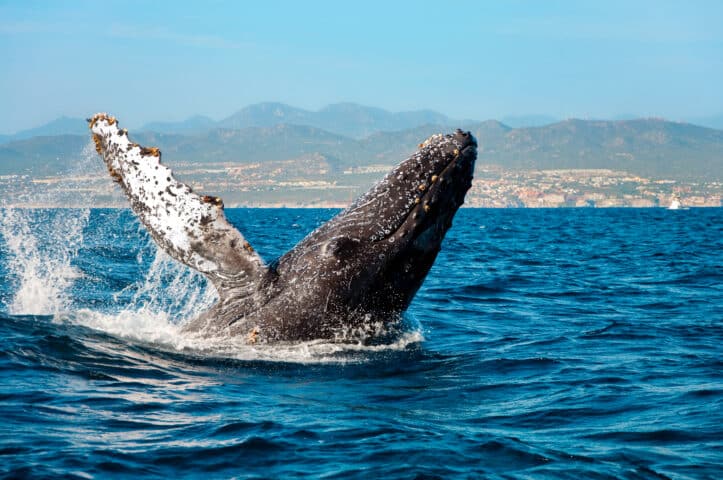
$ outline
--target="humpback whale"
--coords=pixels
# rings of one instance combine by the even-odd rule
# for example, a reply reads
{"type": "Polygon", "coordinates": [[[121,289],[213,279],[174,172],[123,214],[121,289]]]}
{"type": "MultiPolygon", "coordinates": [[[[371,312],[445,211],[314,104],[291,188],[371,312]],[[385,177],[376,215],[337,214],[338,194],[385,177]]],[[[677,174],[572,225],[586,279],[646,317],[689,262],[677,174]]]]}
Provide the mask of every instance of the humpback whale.
{"type": "Polygon", "coordinates": [[[344,210],[309,234],[288,252],[272,262],[265,262],[243,236],[225,217],[223,202],[219,197],[197,194],[187,185],[175,179],[168,167],[161,163],[161,151],[154,147],[144,147],[132,142],[113,116],[100,112],[88,120],[97,151],[105,162],[110,174],[129,198],[132,209],[157,244],[173,258],[202,273],[218,291],[219,299],[209,310],[184,325],[184,331],[206,336],[234,336],[248,343],[325,339],[343,341],[367,341],[386,332],[397,323],[423,282],[440,250],[443,239],[471,184],[478,143],[470,133],[459,130],[450,134],[436,134],[421,143],[418,150],[394,168],[381,180],[344,210]]]}

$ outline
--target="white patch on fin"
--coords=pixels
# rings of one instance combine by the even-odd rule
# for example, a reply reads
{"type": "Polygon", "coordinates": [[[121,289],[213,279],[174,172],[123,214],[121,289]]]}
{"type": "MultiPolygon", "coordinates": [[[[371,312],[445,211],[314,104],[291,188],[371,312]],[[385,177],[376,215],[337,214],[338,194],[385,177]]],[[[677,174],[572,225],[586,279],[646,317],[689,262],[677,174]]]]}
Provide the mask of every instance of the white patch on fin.
{"type": "Polygon", "coordinates": [[[161,152],[156,148],[145,148],[130,141],[126,131],[119,128],[115,118],[101,112],[88,121],[98,152],[105,162],[112,177],[120,184],[130,200],[132,209],[149,231],[156,243],[174,258],[206,275],[212,282],[222,297],[232,291],[237,295],[250,290],[267,270],[263,260],[249,245],[241,234],[225,218],[222,201],[219,197],[200,196],[192,192],[191,188],[175,179],[170,169],[161,163],[161,152]]]}

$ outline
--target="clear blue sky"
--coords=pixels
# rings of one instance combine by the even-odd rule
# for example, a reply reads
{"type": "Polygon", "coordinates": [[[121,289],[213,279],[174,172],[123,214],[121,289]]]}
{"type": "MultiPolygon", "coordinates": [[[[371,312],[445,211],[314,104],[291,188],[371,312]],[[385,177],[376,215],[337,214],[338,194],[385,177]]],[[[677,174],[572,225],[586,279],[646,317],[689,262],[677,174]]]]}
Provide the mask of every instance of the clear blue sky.
{"type": "Polygon", "coordinates": [[[87,116],[96,111],[111,111],[131,127],[153,120],[179,120],[198,113],[220,119],[249,104],[264,101],[279,101],[314,110],[332,102],[349,101],[396,111],[431,108],[456,118],[483,119],[537,113],[561,117],[612,117],[623,114],[664,117],[676,120],[723,113],[723,1],[516,1],[354,2],[142,1],[0,1],[0,133],[7,133],[38,125],[62,115],[87,116]]]}

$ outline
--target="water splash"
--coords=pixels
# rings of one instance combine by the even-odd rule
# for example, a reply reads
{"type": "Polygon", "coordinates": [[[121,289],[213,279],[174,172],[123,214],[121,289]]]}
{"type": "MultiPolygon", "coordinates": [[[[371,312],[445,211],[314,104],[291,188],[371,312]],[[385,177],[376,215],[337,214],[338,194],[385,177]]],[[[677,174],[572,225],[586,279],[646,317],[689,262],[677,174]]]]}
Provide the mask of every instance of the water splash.
{"type": "Polygon", "coordinates": [[[137,256],[137,263],[143,263],[146,256],[152,255],[153,259],[147,271],[142,279],[114,295],[116,299],[124,292],[133,291],[132,296],[127,305],[123,308],[122,313],[127,314],[134,312],[144,312],[152,317],[165,316],[169,322],[175,325],[179,325],[197,316],[212,306],[218,298],[216,291],[201,274],[174,260],[149,240],[137,256]]]}
{"type": "MultiPolygon", "coordinates": [[[[90,213],[89,208],[44,210],[12,207],[4,204],[0,206],[0,234],[8,251],[6,268],[14,293],[6,306],[9,312],[15,314],[53,314],[71,307],[72,301],[69,292],[74,280],[82,274],[72,264],[83,241],[83,230],[87,224],[90,213]]],[[[82,189],[80,183],[73,180],[74,174],[93,172],[98,167],[93,146],[91,142],[82,149],[72,170],[68,172],[66,181],[48,185],[45,192],[32,198],[12,197],[15,204],[64,204],[63,200],[70,195],[82,203],[90,204],[89,192],[82,189]]]]}
{"type": "MultiPolygon", "coordinates": [[[[77,323],[115,335],[139,341],[177,346],[181,349],[186,347],[181,327],[186,321],[197,316],[212,306],[218,298],[216,291],[203,275],[174,260],[154,243],[141,224],[134,219],[135,227],[124,229],[126,238],[138,238],[128,243],[128,248],[136,248],[135,262],[141,273],[138,280],[120,290],[110,294],[112,300],[106,306],[91,310],[79,308],[74,312],[56,316],[56,320],[77,323]]],[[[127,222],[127,211],[119,210],[109,215],[105,215],[102,223],[94,223],[95,235],[100,238],[96,241],[104,242],[118,234],[117,228],[120,223],[127,222]]]]}
{"type": "Polygon", "coordinates": [[[70,263],[76,255],[82,241],[83,231],[89,216],[89,210],[75,210],[64,209],[53,212],[19,209],[5,209],[0,223],[0,230],[5,240],[9,252],[7,269],[10,277],[16,285],[14,295],[8,307],[9,312],[15,314],[33,314],[38,315],[53,314],[71,307],[72,301],[68,293],[73,282],[82,273],[70,263]]]}

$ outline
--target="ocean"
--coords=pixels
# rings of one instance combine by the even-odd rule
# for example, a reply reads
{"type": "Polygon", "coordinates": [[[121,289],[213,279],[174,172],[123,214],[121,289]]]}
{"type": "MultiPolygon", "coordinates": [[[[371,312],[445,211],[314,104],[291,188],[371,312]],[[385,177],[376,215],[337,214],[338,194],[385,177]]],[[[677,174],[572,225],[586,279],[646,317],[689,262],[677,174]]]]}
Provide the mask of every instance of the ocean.
{"type": "MultiPolygon", "coordinates": [[[[720,479],[723,471],[723,208],[670,211],[662,209],[463,209],[457,215],[437,261],[407,313],[408,330],[386,343],[373,345],[339,344],[325,341],[246,346],[227,341],[195,341],[180,335],[178,325],[213,304],[214,294],[201,277],[161,255],[128,210],[78,209],[0,209],[0,475],[9,478],[404,478],[720,479]]],[[[335,210],[229,209],[226,214],[268,261],[278,256],[334,214],[335,210]]]]}

